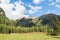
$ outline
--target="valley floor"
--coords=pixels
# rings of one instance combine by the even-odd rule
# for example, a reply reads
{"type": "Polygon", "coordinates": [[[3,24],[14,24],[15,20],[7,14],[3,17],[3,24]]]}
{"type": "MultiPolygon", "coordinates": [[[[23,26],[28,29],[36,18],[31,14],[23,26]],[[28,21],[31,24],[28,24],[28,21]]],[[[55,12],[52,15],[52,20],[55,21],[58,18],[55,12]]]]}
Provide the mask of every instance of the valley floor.
{"type": "Polygon", "coordinates": [[[35,32],[33,33],[27,33],[15,34],[11,33],[13,34],[0,34],[0,40],[60,40],[60,37],[59,36],[57,37],[54,36],[54,37],[46,35],[45,33],[41,33],[37,32],[38,33],[35,32]]]}

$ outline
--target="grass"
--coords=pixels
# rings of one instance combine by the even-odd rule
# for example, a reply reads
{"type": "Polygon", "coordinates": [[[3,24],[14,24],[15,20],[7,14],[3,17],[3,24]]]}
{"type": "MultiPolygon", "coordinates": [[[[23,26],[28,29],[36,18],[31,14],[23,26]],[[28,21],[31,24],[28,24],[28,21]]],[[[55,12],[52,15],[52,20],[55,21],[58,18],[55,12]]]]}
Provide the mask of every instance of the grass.
{"type": "Polygon", "coordinates": [[[60,37],[56,37],[48,36],[44,33],[42,33],[36,32],[38,33],[27,33],[15,34],[0,34],[0,40],[60,40],[60,37]]]}

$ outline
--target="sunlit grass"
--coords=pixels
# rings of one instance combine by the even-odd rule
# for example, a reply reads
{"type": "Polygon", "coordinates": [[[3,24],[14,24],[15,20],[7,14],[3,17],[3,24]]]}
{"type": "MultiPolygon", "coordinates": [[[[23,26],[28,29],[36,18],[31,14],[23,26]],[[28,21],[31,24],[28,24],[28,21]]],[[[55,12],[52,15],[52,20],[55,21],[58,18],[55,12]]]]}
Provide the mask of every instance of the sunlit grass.
{"type": "Polygon", "coordinates": [[[36,32],[38,33],[27,33],[15,34],[0,34],[0,40],[60,40],[60,38],[59,37],[55,37],[49,36],[44,33],[42,33],[36,32]]]}

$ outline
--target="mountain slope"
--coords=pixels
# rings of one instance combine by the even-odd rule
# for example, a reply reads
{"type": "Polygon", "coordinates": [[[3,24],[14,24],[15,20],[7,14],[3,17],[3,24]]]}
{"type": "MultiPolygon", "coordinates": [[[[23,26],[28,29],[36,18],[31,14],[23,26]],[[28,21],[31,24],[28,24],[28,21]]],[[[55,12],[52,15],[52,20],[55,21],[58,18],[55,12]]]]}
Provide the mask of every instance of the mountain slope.
{"type": "Polygon", "coordinates": [[[16,24],[16,26],[20,26],[29,27],[36,25],[32,22],[32,19],[29,19],[23,18],[19,20],[18,20],[16,24]]]}
{"type": "Polygon", "coordinates": [[[7,18],[3,9],[1,7],[0,9],[0,24],[7,24],[7,26],[9,22],[10,22],[8,18],[7,18]]]}
{"type": "Polygon", "coordinates": [[[60,20],[60,16],[55,14],[46,14],[47,15],[43,15],[38,19],[43,21],[40,23],[44,25],[45,25],[49,23],[49,21],[52,25],[54,19],[54,15],[56,16],[58,20],[60,20]]]}

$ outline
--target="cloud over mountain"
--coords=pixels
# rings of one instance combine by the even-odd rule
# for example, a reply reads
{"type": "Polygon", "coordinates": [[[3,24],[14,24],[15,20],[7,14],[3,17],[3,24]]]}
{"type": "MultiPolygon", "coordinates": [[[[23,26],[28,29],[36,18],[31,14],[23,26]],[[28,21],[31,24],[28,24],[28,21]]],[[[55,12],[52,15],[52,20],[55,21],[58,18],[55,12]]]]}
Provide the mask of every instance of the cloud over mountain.
{"type": "MultiPolygon", "coordinates": [[[[51,10],[49,11],[54,10],[55,10],[56,14],[59,9],[60,11],[60,3],[59,5],[60,1],[60,0],[0,0],[0,6],[5,12],[6,16],[10,19],[17,20],[15,19],[20,19],[24,17],[37,16],[41,15],[45,13],[47,13],[47,11],[51,10]]],[[[59,11],[58,15],[60,13],[59,11]]]]}

